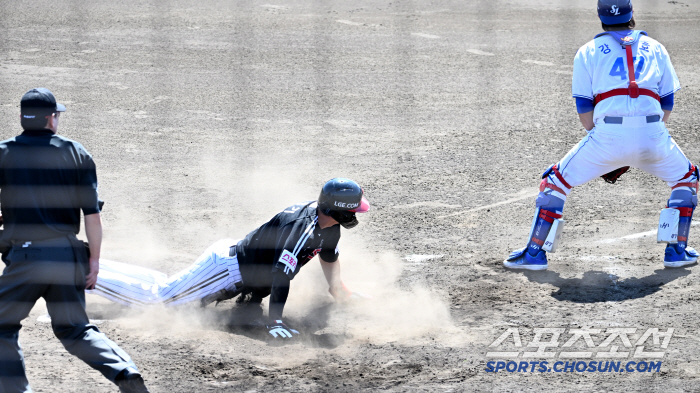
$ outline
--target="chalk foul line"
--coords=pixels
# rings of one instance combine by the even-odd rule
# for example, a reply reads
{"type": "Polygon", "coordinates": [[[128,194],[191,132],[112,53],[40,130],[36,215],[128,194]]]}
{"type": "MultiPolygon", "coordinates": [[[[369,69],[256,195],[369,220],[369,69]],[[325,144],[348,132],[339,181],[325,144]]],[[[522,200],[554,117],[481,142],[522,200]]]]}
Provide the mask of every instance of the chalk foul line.
{"type": "MultiPolygon", "coordinates": [[[[607,244],[628,240],[632,240],[649,236],[653,236],[657,234],[657,230],[655,228],[654,230],[637,233],[617,238],[607,239],[597,241],[596,243],[607,244]]],[[[700,222],[692,222],[691,226],[700,225],[700,222]]]]}
{"type": "Polygon", "coordinates": [[[484,210],[503,205],[508,204],[519,201],[524,199],[533,198],[539,194],[539,190],[535,191],[529,189],[519,192],[520,196],[503,201],[488,205],[478,207],[467,210],[460,211],[437,217],[439,219],[451,217],[468,213],[477,211],[484,210]]]}

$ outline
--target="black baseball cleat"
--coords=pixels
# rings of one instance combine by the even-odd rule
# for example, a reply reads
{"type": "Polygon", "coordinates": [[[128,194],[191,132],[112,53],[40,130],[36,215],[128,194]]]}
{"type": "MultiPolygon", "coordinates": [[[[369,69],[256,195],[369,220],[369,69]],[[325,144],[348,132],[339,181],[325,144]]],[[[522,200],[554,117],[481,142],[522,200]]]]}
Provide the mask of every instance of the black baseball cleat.
{"type": "MultiPolygon", "coordinates": [[[[261,304],[263,299],[267,294],[261,294],[261,293],[249,290],[244,290],[244,292],[235,300],[236,306],[233,310],[232,316],[233,320],[240,321],[246,321],[243,325],[251,325],[251,320],[254,327],[259,325],[256,321],[262,317],[263,311],[261,304]]],[[[266,325],[262,322],[262,326],[266,325]]]]}
{"type": "Polygon", "coordinates": [[[205,307],[211,303],[215,302],[215,307],[221,302],[236,297],[241,291],[231,291],[224,289],[222,289],[205,297],[200,300],[200,307],[205,307]]]}
{"type": "Polygon", "coordinates": [[[244,289],[240,296],[236,299],[236,303],[240,306],[255,305],[261,305],[262,301],[265,296],[269,295],[269,293],[263,293],[259,291],[255,291],[248,289],[244,289]]]}
{"type": "Polygon", "coordinates": [[[125,369],[116,377],[115,382],[119,388],[121,393],[149,393],[149,390],[146,388],[145,383],[140,373],[131,367],[130,367],[125,369]]]}

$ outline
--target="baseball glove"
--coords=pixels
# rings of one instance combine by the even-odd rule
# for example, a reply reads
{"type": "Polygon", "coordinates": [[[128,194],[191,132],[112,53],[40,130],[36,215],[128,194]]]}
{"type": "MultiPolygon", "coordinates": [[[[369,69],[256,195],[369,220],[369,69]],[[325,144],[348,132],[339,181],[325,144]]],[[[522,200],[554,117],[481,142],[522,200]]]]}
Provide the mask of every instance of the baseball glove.
{"type": "Polygon", "coordinates": [[[631,168],[629,166],[625,166],[612,171],[601,176],[607,183],[613,184],[626,172],[631,168]]]}

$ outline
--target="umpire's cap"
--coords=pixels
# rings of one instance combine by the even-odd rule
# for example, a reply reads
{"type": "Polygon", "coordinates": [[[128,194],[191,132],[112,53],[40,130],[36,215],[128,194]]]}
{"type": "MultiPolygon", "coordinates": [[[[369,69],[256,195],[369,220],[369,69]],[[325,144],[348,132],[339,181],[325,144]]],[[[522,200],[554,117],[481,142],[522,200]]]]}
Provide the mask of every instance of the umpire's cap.
{"type": "Polygon", "coordinates": [[[55,97],[51,91],[45,88],[36,88],[25,93],[21,99],[20,105],[22,114],[46,113],[65,112],[66,108],[63,104],[57,103],[55,97]]]}
{"type": "Polygon", "coordinates": [[[355,181],[345,178],[335,178],[325,182],[318,199],[318,208],[325,214],[330,216],[337,221],[344,227],[349,229],[359,224],[354,213],[363,213],[370,210],[370,205],[368,201],[364,196],[363,190],[355,181]]]}
{"type": "Polygon", "coordinates": [[[601,22],[607,25],[623,24],[629,22],[633,16],[633,8],[631,0],[598,0],[598,14],[601,22]]]}

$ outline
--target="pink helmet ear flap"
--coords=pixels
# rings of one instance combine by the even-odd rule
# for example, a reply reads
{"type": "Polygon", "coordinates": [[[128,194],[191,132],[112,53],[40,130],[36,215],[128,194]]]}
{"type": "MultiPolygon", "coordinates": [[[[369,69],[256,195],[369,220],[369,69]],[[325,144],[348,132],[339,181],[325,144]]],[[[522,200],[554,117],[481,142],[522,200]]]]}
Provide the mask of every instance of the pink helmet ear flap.
{"type": "Polygon", "coordinates": [[[359,213],[363,213],[369,211],[371,207],[369,202],[363,195],[361,199],[360,206],[359,206],[355,209],[349,210],[352,212],[359,213]]]}

